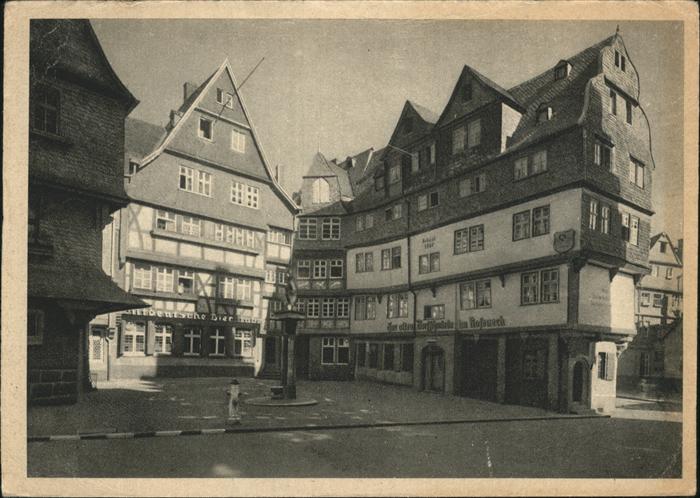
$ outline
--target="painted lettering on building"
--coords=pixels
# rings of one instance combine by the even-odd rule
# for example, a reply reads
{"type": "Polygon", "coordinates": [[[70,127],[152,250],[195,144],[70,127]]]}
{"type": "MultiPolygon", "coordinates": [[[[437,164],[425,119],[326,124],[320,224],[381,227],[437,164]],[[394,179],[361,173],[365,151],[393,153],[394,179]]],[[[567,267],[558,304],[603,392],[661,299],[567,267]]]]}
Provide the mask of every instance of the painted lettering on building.
{"type": "MultiPolygon", "coordinates": [[[[506,326],[505,318],[502,315],[497,318],[470,317],[466,320],[460,320],[456,323],[451,320],[416,320],[415,331],[426,332],[432,332],[440,330],[465,330],[484,329],[502,327],[506,326]]],[[[388,332],[412,332],[414,329],[412,323],[408,322],[395,323],[389,322],[387,326],[388,332]]]]}
{"type": "Polygon", "coordinates": [[[228,322],[246,322],[255,323],[257,321],[231,315],[225,315],[210,313],[182,312],[174,311],[164,311],[149,309],[136,309],[132,310],[127,310],[122,313],[141,316],[147,316],[161,318],[168,318],[211,321],[228,322]]]}
{"type": "Polygon", "coordinates": [[[422,240],[423,247],[426,249],[432,248],[435,244],[436,238],[433,234],[433,236],[425,237],[422,240]]]}

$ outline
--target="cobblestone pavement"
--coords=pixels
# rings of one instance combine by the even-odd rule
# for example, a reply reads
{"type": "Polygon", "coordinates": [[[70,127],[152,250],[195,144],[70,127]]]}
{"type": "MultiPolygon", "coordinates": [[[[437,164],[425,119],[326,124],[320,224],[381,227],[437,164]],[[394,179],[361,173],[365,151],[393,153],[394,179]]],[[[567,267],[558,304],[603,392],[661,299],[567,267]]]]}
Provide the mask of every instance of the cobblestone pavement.
{"type": "MultiPolygon", "coordinates": [[[[364,424],[380,422],[406,422],[469,419],[477,420],[543,417],[556,417],[562,415],[536,408],[500,404],[455,396],[415,391],[409,387],[363,382],[304,381],[298,382],[298,397],[313,398],[319,401],[317,405],[305,407],[272,407],[245,405],[246,399],[268,395],[270,388],[277,381],[241,378],[242,427],[275,427],[350,424],[364,424]]],[[[140,381],[115,381],[100,383],[97,391],[87,394],[85,400],[75,405],[65,406],[38,406],[28,409],[28,436],[167,430],[187,430],[225,427],[227,414],[226,393],[229,378],[190,378],[170,379],[160,378],[140,381]]]]}

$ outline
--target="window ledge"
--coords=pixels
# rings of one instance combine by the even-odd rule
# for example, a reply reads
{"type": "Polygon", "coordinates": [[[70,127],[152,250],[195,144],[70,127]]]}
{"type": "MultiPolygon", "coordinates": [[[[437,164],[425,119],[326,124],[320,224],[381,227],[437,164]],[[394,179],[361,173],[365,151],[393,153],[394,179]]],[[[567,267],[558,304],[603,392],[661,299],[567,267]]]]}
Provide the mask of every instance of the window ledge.
{"type": "Polygon", "coordinates": [[[257,255],[261,254],[261,249],[257,248],[251,248],[247,246],[218,241],[196,236],[189,235],[157,228],[155,228],[150,232],[151,236],[181,241],[191,242],[196,244],[219,248],[231,250],[235,250],[246,253],[257,255]]]}
{"type": "Polygon", "coordinates": [[[70,146],[74,144],[71,140],[61,135],[34,129],[30,129],[30,135],[42,138],[64,146],[70,146]]]}

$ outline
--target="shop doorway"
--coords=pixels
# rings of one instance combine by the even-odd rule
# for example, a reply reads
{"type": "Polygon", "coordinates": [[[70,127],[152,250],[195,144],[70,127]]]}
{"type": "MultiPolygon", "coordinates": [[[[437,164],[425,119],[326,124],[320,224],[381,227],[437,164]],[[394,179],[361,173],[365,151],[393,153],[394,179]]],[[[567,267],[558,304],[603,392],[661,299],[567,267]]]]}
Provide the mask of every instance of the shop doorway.
{"type": "Polygon", "coordinates": [[[589,371],[587,361],[580,359],[574,363],[572,374],[571,398],[572,404],[583,405],[588,405],[588,399],[589,371]]]}
{"type": "Polygon", "coordinates": [[[443,349],[434,345],[430,345],[423,349],[422,366],[423,364],[423,389],[427,391],[444,392],[445,374],[445,357],[443,349]]]}
{"type": "Polygon", "coordinates": [[[463,341],[462,354],[462,395],[470,397],[492,401],[496,401],[497,381],[498,344],[496,340],[482,339],[476,342],[471,338],[463,341]]]}

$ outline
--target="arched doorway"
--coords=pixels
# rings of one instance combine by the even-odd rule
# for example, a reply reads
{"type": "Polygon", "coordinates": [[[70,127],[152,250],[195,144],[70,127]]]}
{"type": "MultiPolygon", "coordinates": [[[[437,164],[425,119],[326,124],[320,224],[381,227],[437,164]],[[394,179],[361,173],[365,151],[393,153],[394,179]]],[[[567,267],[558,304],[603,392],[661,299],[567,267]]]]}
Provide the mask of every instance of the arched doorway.
{"type": "Polygon", "coordinates": [[[572,405],[577,405],[580,407],[586,407],[589,402],[589,396],[588,394],[590,382],[589,375],[590,375],[588,362],[584,358],[579,358],[574,362],[571,370],[570,399],[572,405]]]}
{"type": "Polygon", "coordinates": [[[443,349],[433,344],[424,347],[422,354],[422,385],[424,390],[428,391],[443,392],[445,380],[445,355],[443,349]]]}

